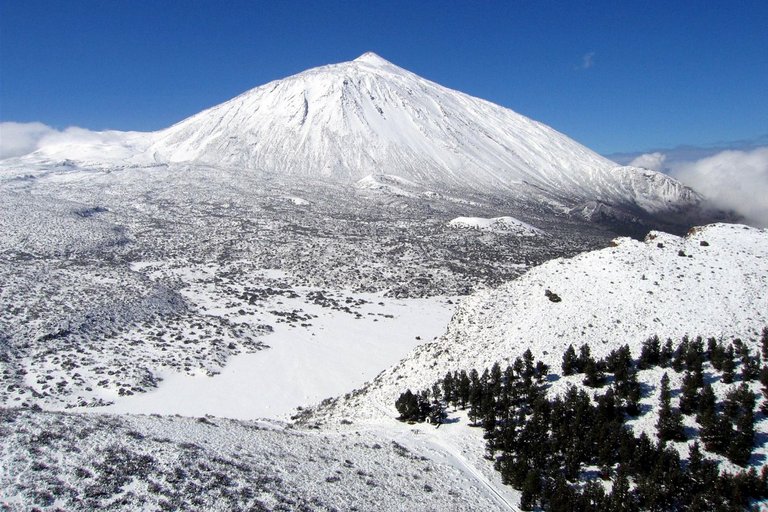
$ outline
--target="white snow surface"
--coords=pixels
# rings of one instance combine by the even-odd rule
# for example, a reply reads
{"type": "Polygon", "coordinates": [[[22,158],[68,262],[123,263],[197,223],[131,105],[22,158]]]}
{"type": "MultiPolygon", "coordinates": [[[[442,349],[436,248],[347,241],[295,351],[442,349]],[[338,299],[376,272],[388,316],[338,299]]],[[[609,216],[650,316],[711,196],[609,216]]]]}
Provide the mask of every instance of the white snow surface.
{"type": "Polygon", "coordinates": [[[755,350],[760,331],[768,324],[768,297],[764,292],[768,283],[768,231],[735,224],[715,224],[694,229],[686,238],[652,231],[644,243],[627,238],[616,239],[613,247],[581,254],[570,259],[556,259],[535,267],[519,278],[492,290],[481,291],[464,300],[449,324],[446,334],[434,342],[418,347],[399,364],[378,376],[370,385],[318,412],[319,418],[329,411],[331,417],[379,418],[382,414],[395,417],[394,401],[405,389],[420,390],[428,388],[448,371],[490,368],[496,362],[507,365],[529,348],[535,357],[547,363],[558,374],[563,354],[568,345],[589,344],[595,357],[600,358],[626,343],[638,358],[642,342],[655,334],[678,342],[684,334],[721,337],[727,342],[739,336],[755,350]],[[551,302],[545,293],[547,289],[561,297],[562,302],[551,302]]]}
{"type": "Polygon", "coordinates": [[[126,397],[116,397],[114,405],[99,410],[108,413],[152,413],[191,416],[211,415],[246,420],[260,418],[286,419],[298,407],[316,404],[324,398],[336,396],[358,387],[398,361],[413,348],[442,334],[455,308],[443,298],[394,300],[371,294],[362,294],[357,296],[370,302],[358,310],[362,316],[357,317],[310,304],[301,299],[281,299],[286,308],[302,308],[306,313],[317,315],[306,328],[277,323],[274,332],[259,339],[270,347],[256,353],[241,354],[232,358],[218,375],[212,376],[168,372],[161,375],[164,379],[157,390],[126,397]]]}

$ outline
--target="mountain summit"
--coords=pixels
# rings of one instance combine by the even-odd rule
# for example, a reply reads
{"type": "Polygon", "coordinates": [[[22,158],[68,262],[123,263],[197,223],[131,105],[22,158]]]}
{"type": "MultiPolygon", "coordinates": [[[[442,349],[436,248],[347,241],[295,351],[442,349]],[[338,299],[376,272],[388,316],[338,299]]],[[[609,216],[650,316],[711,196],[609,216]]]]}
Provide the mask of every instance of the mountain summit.
{"type": "Polygon", "coordinates": [[[354,62],[363,62],[374,65],[392,65],[390,62],[373,52],[370,51],[363,54],[354,60],[354,62]]]}
{"type": "Polygon", "coordinates": [[[196,162],[352,183],[372,175],[386,174],[439,190],[469,190],[500,195],[520,200],[531,199],[559,210],[579,208],[588,215],[616,208],[653,213],[689,207],[701,201],[696,193],[661,173],[619,166],[556,131],[511,110],[431,82],[368,52],[353,61],[319,67],[257,87],[231,100],[204,111],[154,135],[149,151],[158,162],[196,162]]]}

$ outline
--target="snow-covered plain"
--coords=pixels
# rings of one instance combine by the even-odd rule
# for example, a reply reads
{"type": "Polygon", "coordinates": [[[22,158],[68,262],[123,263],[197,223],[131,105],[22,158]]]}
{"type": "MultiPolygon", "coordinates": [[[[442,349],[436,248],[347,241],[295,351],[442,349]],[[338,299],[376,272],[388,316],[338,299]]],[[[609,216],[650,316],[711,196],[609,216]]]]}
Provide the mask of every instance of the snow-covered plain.
{"type": "MultiPolygon", "coordinates": [[[[192,416],[211,415],[239,419],[274,418],[286,419],[301,406],[313,405],[326,398],[335,397],[358,387],[398,361],[416,346],[442,334],[454,309],[451,300],[437,297],[426,299],[391,299],[379,295],[366,294],[354,296],[367,302],[355,310],[356,315],[306,303],[302,298],[282,299],[283,306],[293,310],[300,308],[314,317],[306,327],[278,323],[272,332],[259,339],[269,347],[262,351],[234,356],[220,372],[213,377],[172,372],[161,374],[163,381],[157,390],[116,399],[115,404],[102,410],[108,413],[153,413],[192,416]]],[[[297,289],[298,294],[305,295],[306,290],[297,289]]],[[[245,320],[260,322],[258,312],[255,319],[245,320]]]]}

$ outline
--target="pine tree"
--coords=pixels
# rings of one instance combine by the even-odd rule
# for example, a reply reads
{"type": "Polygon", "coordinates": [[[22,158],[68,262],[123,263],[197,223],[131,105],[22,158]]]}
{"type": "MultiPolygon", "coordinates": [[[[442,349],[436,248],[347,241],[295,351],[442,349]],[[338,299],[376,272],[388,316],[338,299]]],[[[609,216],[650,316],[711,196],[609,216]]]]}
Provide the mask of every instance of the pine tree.
{"type": "Polygon", "coordinates": [[[707,360],[712,362],[714,354],[717,350],[717,341],[715,337],[709,337],[707,340],[707,348],[705,354],[707,360]]]}
{"type": "Polygon", "coordinates": [[[538,470],[531,470],[528,471],[521,489],[521,494],[520,509],[527,511],[533,510],[537,503],[541,490],[541,479],[538,470]]]}
{"type": "Polygon", "coordinates": [[[469,401],[470,395],[470,380],[466,372],[463,370],[459,373],[457,387],[458,401],[460,405],[461,409],[465,409],[469,401]]]}
{"type": "Polygon", "coordinates": [[[628,383],[628,390],[624,396],[625,402],[625,413],[634,418],[640,414],[640,400],[642,397],[641,387],[634,375],[633,380],[628,383]]]}
{"type": "Polygon", "coordinates": [[[729,345],[725,351],[722,357],[721,365],[722,375],[722,382],[727,384],[733,383],[734,377],[735,364],[733,360],[734,355],[733,346],[729,345]]]}
{"type": "Polygon", "coordinates": [[[584,365],[585,378],[583,382],[586,386],[595,388],[602,387],[605,382],[605,376],[602,371],[599,370],[598,365],[590,356],[586,361],[584,365]]]}
{"type": "Polygon", "coordinates": [[[524,379],[533,379],[535,370],[534,365],[534,358],[530,349],[526,349],[526,350],[523,354],[524,369],[522,375],[524,379]]]}
{"type": "Polygon", "coordinates": [[[716,398],[712,386],[708,383],[704,385],[701,393],[698,398],[697,417],[697,422],[702,426],[708,419],[712,419],[716,414],[716,398]]]}
{"type": "Polygon", "coordinates": [[[491,369],[489,381],[489,392],[498,398],[500,396],[502,387],[502,382],[503,378],[500,366],[498,362],[495,362],[491,369]]]}
{"type": "Polygon", "coordinates": [[[536,381],[540,384],[544,382],[549,371],[549,366],[542,361],[537,361],[534,370],[534,374],[536,381]]]}
{"type": "Polygon", "coordinates": [[[669,388],[669,380],[668,376],[665,372],[661,380],[659,417],[657,424],[657,435],[660,441],[684,441],[685,437],[682,422],[682,417],[679,410],[671,408],[671,396],[669,388]]]}
{"type": "Polygon", "coordinates": [[[670,364],[674,355],[673,343],[671,339],[672,338],[668,338],[665,343],[661,351],[660,362],[661,367],[668,367],[670,364]]]}
{"type": "Polygon", "coordinates": [[[733,436],[733,428],[730,420],[722,414],[715,414],[711,416],[705,416],[700,423],[701,425],[700,437],[707,450],[716,453],[725,454],[730,441],[733,436]]]}
{"type": "Polygon", "coordinates": [[[566,350],[563,356],[562,366],[561,366],[563,375],[568,376],[576,373],[579,363],[575,350],[571,343],[566,350]]]}
{"type": "Polygon", "coordinates": [[[741,360],[741,373],[742,381],[747,382],[755,379],[759,377],[760,365],[760,361],[759,356],[753,357],[749,348],[747,345],[742,345],[739,351],[739,356],[741,360]]]}
{"type": "MultiPolygon", "coordinates": [[[[711,348],[710,360],[713,368],[718,371],[722,371],[722,362],[724,358],[725,354],[725,350],[721,342],[717,341],[711,348]]],[[[710,338],[711,342],[715,340],[714,338],[710,338]]]]}
{"type": "Polygon", "coordinates": [[[750,460],[752,449],[754,445],[754,415],[752,410],[743,410],[737,419],[735,432],[730,442],[727,452],[728,459],[733,462],[742,466],[746,466],[750,460]]]}
{"type": "Polygon", "coordinates": [[[658,336],[654,334],[653,338],[649,338],[643,343],[640,356],[639,365],[641,369],[646,369],[654,367],[660,363],[661,357],[661,344],[658,336]]]}
{"type": "Polygon", "coordinates": [[[689,476],[692,481],[692,488],[688,491],[697,492],[700,485],[705,484],[699,478],[702,468],[704,459],[700,449],[699,441],[696,441],[689,447],[688,469],[689,476]]]}
{"type": "Polygon", "coordinates": [[[470,409],[468,415],[470,420],[473,424],[477,424],[478,420],[482,417],[481,407],[484,393],[483,387],[478,377],[477,371],[473,369],[470,374],[470,390],[469,399],[470,409]]]}
{"type": "Polygon", "coordinates": [[[614,374],[616,381],[620,383],[625,382],[634,371],[634,364],[631,352],[628,345],[624,345],[618,349],[612,351],[606,359],[604,364],[609,372],[614,374]]]}
{"type": "Polygon", "coordinates": [[[768,363],[768,327],[764,327],[762,332],[761,341],[761,345],[762,357],[764,362],[768,363]]]}
{"type": "Polygon", "coordinates": [[[433,399],[439,401],[443,398],[442,387],[440,382],[435,382],[432,387],[431,390],[432,395],[433,399]]]}
{"type": "MultiPolygon", "coordinates": [[[[687,352],[685,355],[685,361],[686,369],[694,374],[703,375],[703,365],[705,358],[704,344],[702,338],[699,336],[693,341],[689,343],[687,352]]],[[[703,384],[702,382],[699,386],[703,384]]]]}
{"type": "Polygon", "coordinates": [[[455,404],[457,398],[453,376],[450,372],[447,372],[442,382],[443,393],[443,397],[447,405],[448,404],[455,404]]]}
{"type": "Polygon", "coordinates": [[[409,389],[401,395],[396,401],[395,406],[400,414],[399,420],[404,421],[420,421],[421,410],[419,398],[409,389]]]}
{"type": "Polygon", "coordinates": [[[607,506],[605,510],[620,512],[629,512],[639,510],[635,498],[631,491],[629,485],[628,475],[623,465],[619,465],[613,483],[611,492],[607,499],[607,506]]]}
{"type": "Polygon", "coordinates": [[[683,338],[674,353],[672,364],[673,369],[678,373],[683,371],[686,360],[686,358],[689,348],[689,339],[687,335],[683,337],[683,338]]]}
{"type": "Polygon", "coordinates": [[[592,359],[591,352],[589,345],[585,343],[580,348],[578,360],[578,367],[576,373],[583,373],[585,370],[587,362],[592,359]]]}
{"type": "Polygon", "coordinates": [[[684,414],[689,415],[696,411],[698,407],[698,400],[699,396],[698,392],[697,379],[693,373],[689,370],[683,375],[680,402],[680,411],[684,414]]]}
{"type": "Polygon", "coordinates": [[[445,407],[442,402],[438,400],[434,400],[431,404],[429,412],[429,417],[430,423],[437,425],[444,423],[447,418],[447,415],[445,407]]]}
{"type": "Polygon", "coordinates": [[[731,437],[730,435],[726,454],[731,461],[742,466],[746,465],[749,461],[754,443],[754,418],[755,396],[747,384],[743,382],[739,387],[728,393],[726,400],[726,411],[735,421],[736,428],[731,437]]]}
{"type": "Polygon", "coordinates": [[[713,483],[717,481],[719,473],[717,464],[703,456],[698,442],[694,442],[689,451],[689,458],[687,475],[688,479],[688,494],[693,496],[700,495],[704,495],[711,491],[713,483]]]}
{"type": "Polygon", "coordinates": [[[763,401],[761,407],[761,411],[764,415],[768,415],[768,364],[762,367],[760,374],[760,381],[762,385],[761,391],[763,396],[763,401]]]}
{"type": "Polygon", "coordinates": [[[574,505],[574,511],[593,512],[603,511],[607,509],[605,490],[601,484],[591,479],[584,487],[581,497],[574,505]]]}

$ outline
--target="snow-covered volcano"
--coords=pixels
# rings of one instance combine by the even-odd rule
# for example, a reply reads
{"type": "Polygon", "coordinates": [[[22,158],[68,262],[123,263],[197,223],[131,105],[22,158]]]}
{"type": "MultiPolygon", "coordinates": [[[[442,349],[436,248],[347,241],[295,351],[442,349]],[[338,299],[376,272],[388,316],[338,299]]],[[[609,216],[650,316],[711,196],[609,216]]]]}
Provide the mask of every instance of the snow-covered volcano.
{"type": "Polygon", "coordinates": [[[58,140],[21,159],[24,166],[49,164],[64,161],[86,167],[169,164],[212,167],[239,172],[265,172],[297,183],[317,179],[364,189],[384,176],[409,185],[409,194],[429,197],[446,192],[456,197],[478,193],[512,201],[525,210],[534,209],[616,224],[641,224],[670,229],[713,220],[701,214],[702,196],[667,175],[644,169],[619,166],[553,129],[503,107],[436,84],[399,67],[374,54],[369,52],[352,61],[318,67],[253,89],[156,133],[106,132],[74,141],[58,140]]]}
{"type": "Polygon", "coordinates": [[[591,201],[622,207],[639,206],[642,211],[653,212],[699,203],[698,194],[663,174],[617,165],[549,127],[504,108],[428,81],[369,52],[352,61],[320,67],[255,88],[222,104],[202,112],[154,135],[149,151],[156,160],[164,162],[196,162],[310,177],[322,177],[349,183],[377,174],[394,175],[426,186],[496,193],[517,198],[540,198],[549,203],[569,207],[591,201]]]}

